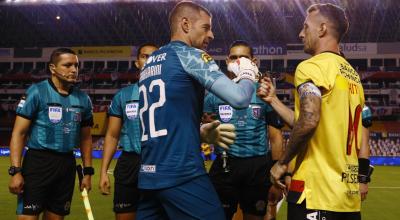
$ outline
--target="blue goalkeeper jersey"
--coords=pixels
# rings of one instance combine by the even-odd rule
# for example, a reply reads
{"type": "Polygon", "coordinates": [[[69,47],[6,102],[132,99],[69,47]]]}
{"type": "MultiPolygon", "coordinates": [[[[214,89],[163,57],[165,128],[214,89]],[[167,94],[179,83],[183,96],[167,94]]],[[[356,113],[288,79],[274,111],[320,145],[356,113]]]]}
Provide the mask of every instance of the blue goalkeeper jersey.
{"type": "MultiPolygon", "coordinates": [[[[236,137],[234,144],[230,145],[230,149],[226,153],[235,157],[249,157],[265,155],[269,149],[267,126],[269,124],[280,129],[283,125],[282,122],[269,104],[266,103],[257,97],[255,91],[252,96],[251,102],[247,109],[235,109],[228,104],[211,93],[208,93],[204,101],[204,113],[212,113],[216,114],[218,120],[224,123],[230,123],[235,125],[236,137]]],[[[221,153],[223,149],[219,147],[215,149],[217,153],[221,153]]],[[[255,89],[258,84],[254,84],[255,89]]]]}
{"type": "Polygon", "coordinates": [[[122,121],[122,126],[120,135],[119,144],[123,149],[125,151],[130,152],[134,152],[140,154],[141,149],[140,146],[140,132],[139,109],[139,95],[138,88],[137,84],[133,84],[121,89],[118,93],[114,96],[107,115],[120,118],[122,121]]]}
{"type": "Polygon", "coordinates": [[[47,149],[59,152],[71,152],[75,147],[79,147],[80,141],[80,136],[81,128],[87,126],[92,126],[93,122],[92,111],[92,105],[90,99],[87,94],[74,87],[71,88],[68,95],[60,94],[50,79],[39,82],[29,87],[25,94],[20,101],[16,110],[16,114],[27,119],[31,120],[30,134],[27,143],[28,148],[37,149],[47,149]]]}
{"type": "MultiPolygon", "coordinates": [[[[190,180],[197,176],[206,174],[200,150],[200,125],[203,106],[204,88],[214,90],[213,83],[223,82],[230,82],[219,69],[214,60],[203,51],[189,46],[179,41],[173,41],[154,52],[148,59],[140,74],[139,87],[139,112],[142,129],[141,141],[142,153],[142,163],[139,175],[139,188],[146,189],[160,189],[175,186],[190,180]]],[[[218,91],[222,95],[229,94],[229,91],[218,91]]],[[[246,83],[250,84],[249,80],[242,80],[246,83]]],[[[238,85],[232,84],[232,90],[238,85]]],[[[249,93],[246,98],[249,102],[249,93]]],[[[254,90],[249,86],[252,92],[254,90]]],[[[220,90],[226,89],[221,87],[220,90]]]]}

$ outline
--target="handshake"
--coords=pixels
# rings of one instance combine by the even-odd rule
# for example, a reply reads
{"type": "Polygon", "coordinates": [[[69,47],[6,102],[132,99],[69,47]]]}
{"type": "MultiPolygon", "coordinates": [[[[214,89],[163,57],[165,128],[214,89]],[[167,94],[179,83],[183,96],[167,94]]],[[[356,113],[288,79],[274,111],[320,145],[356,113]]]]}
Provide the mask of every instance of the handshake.
{"type": "Polygon", "coordinates": [[[229,63],[227,69],[231,72],[235,74],[237,76],[232,81],[237,82],[243,79],[248,79],[253,81],[254,82],[258,82],[259,72],[257,65],[253,62],[247,58],[242,57],[233,62],[229,63]]]}

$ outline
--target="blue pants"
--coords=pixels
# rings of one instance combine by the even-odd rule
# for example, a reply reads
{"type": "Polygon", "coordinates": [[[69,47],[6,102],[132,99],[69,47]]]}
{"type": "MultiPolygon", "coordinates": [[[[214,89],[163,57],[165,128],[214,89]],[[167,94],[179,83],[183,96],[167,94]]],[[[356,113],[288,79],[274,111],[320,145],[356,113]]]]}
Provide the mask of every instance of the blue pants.
{"type": "Polygon", "coordinates": [[[216,220],[224,220],[225,218],[224,211],[216,192],[207,175],[202,175],[180,185],[169,188],[158,190],[145,190],[141,199],[139,202],[136,219],[138,220],[169,219],[186,220],[193,219],[216,220]]]}

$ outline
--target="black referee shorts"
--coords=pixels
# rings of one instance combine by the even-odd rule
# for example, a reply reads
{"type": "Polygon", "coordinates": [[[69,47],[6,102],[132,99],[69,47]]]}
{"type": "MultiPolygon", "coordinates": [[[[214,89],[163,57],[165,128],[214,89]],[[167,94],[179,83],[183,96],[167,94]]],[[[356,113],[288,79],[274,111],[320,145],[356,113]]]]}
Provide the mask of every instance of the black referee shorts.
{"type": "Polygon", "coordinates": [[[231,219],[237,210],[237,206],[239,203],[243,213],[258,216],[263,216],[266,214],[267,200],[270,184],[268,176],[269,172],[269,164],[265,155],[245,158],[231,157],[228,158],[228,164],[230,171],[228,172],[224,172],[223,161],[220,154],[213,163],[209,173],[210,178],[216,190],[223,205],[226,217],[226,219],[231,219]]]}
{"type": "Polygon", "coordinates": [[[114,188],[114,199],[113,201],[114,205],[113,209],[115,213],[121,213],[134,212],[136,211],[140,195],[137,185],[138,185],[138,174],[140,167],[140,155],[136,153],[123,151],[117,162],[114,172],[115,183],[114,188]]]}
{"type": "Polygon", "coordinates": [[[64,216],[69,214],[75,182],[75,170],[76,164],[74,156],[72,152],[68,153],[61,153],[48,150],[39,150],[29,149],[24,156],[22,167],[22,174],[24,178],[24,192],[18,196],[17,214],[30,215],[39,215],[44,209],[59,215],[64,216]]]}

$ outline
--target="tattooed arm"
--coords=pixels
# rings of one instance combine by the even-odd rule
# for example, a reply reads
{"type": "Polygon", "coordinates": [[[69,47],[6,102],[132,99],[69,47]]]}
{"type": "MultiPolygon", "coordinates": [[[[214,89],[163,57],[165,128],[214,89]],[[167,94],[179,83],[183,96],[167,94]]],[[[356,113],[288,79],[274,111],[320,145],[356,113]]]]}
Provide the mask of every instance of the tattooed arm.
{"type": "Polygon", "coordinates": [[[313,134],[319,122],[320,117],[321,103],[321,93],[319,89],[311,82],[306,82],[298,87],[298,91],[300,99],[300,112],[298,120],[294,124],[288,144],[284,153],[281,157],[278,163],[277,162],[271,170],[271,181],[272,181],[282,188],[286,187],[278,181],[287,170],[287,165],[298,153],[306,150],[307,143],[313,134]]]}

